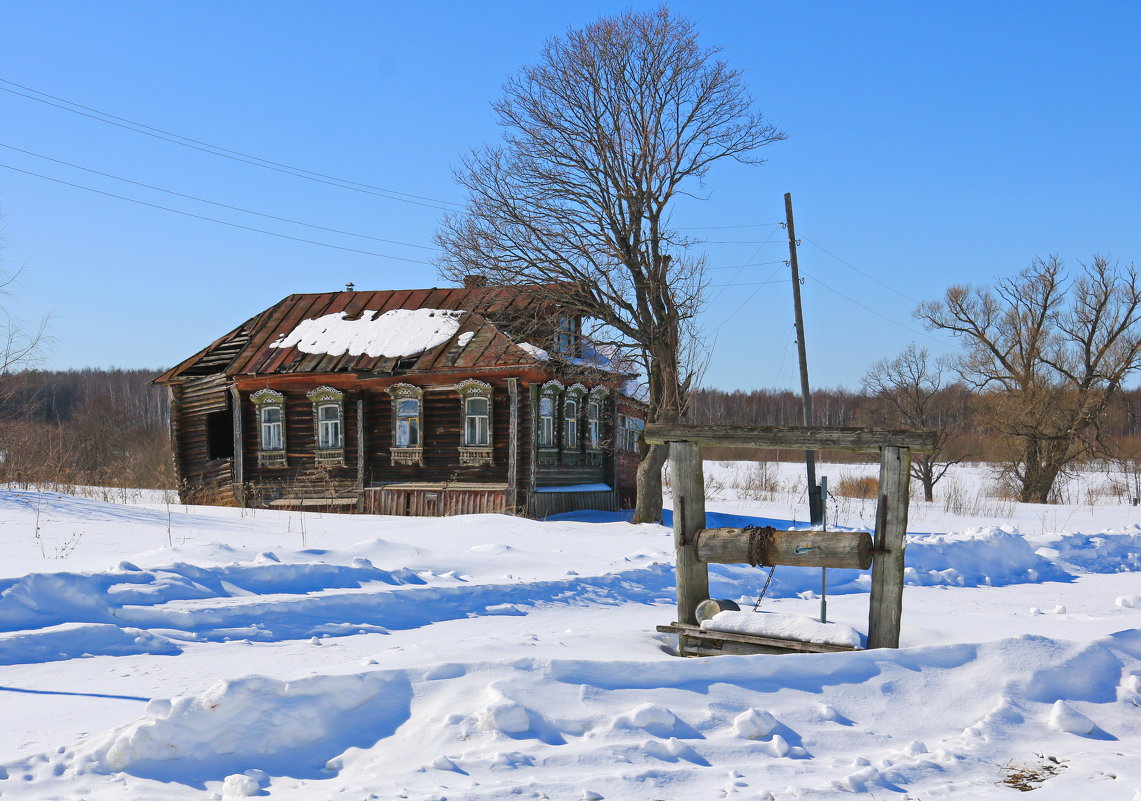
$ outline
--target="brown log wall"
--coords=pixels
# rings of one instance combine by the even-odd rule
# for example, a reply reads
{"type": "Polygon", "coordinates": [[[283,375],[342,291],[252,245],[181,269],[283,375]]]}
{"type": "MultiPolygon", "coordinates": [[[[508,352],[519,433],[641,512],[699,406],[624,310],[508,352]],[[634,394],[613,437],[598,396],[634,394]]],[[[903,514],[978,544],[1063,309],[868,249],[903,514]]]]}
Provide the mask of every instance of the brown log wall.
{"type": "Polygon", "coordinates": [[[226,381],[220,375],[187,381],[172,388],[172,435],[176,472],[181,500],[185,503],[236,506],[233,488],[233,459],[209,459],[207,421],[209,414],[228,411],[229,401],[226,381]]]}

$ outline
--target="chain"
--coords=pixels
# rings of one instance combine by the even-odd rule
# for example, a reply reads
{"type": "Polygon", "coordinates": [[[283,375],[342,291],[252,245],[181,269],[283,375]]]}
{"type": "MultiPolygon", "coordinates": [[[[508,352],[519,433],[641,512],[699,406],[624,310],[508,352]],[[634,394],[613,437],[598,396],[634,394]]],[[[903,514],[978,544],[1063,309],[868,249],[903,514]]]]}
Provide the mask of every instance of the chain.
{"type": "MultiPolygon", "coordinates": [[[[748,549],[748,563],[753,566],[764,566],[768,548],[771,544],[776,530],[771,526],[762,527],[751,524],[744,528],[749,534],[748,549]]],[[[753,606],[753,612],[757,611],[771,584],[775,571],[775,565],[769,565],[769,572],[764,585],[753,606]]]]}

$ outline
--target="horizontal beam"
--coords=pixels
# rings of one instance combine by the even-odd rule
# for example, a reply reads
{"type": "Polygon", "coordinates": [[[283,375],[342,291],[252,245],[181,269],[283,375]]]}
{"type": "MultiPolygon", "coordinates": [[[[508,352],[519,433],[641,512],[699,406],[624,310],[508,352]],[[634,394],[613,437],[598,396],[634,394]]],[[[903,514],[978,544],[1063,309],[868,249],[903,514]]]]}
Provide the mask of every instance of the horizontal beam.
{"type": "Polygon", "coordinates": [[[872,538],[868,532],[824,532],[808,530],[781,531],[766,527],[762,528],[714,528],[700,530],[696,536],[696,557],[700,563],[772,565],[868,570],[872,563],[872,538]]]}
{"type": "Polygon", "coordinates": [[[673,442],[690,442],[703,447],[746,447],[775,449],[779,448],[815,450],[844,450],[860,452],[879,452],[883,446],[903,447],[919,452],[931,452],[935,447],[936,432],[928,431],[878,429],[864,428],[743,426],[672,424],[646,424],[643,436],[645,442],[652,445],[673,442]]]}

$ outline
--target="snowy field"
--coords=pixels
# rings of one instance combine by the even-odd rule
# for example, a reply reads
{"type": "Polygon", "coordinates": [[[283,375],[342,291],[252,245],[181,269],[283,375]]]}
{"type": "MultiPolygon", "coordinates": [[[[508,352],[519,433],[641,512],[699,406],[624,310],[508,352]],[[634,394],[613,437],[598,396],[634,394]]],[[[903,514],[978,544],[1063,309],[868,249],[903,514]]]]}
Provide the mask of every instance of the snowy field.
{"type": "MultiPolygon", "coordinates": [[[[1092,474],[1067,488],[1072,503],[1045,508],[993,498],[985,470],[963,467],[936,491],[947,498],[912,505],[901,650],[681,659],[654,626],[674,620],[670,529],[581,515],[548,523],[493,516],[419,519],[188,507],[167,502],[162,493],[105,492],[88,497],[15,489],[0,490],[4,560],[0,576],[0,797],[7,799],[212,799],[266,796],[283,799],[629,799],[633,800],[1005,798],[1029,788],[1037,799],[1141,799],[1141,510],[1104,491],[1108,476],[1092,474]]],[[[805,509],[796,486],[799,466],[708,463],[710,526],[758,520],[804,523],[805,509]]],[[[778,568],[761,610],[810,617],[819,613],[820,570],[778,568]]],[[[828,619],[867,633],[868,576],[857,571],[829,570],[828,619]]],[[[750,607],[768,572],[744,566],[713,566],[712,593],[750,607]]],[[[829,525],[863,528],[875,518],[872,502],[832,497],[829,525]]],[[[832,487],[875,468],[823,466],[832,487]]]]}

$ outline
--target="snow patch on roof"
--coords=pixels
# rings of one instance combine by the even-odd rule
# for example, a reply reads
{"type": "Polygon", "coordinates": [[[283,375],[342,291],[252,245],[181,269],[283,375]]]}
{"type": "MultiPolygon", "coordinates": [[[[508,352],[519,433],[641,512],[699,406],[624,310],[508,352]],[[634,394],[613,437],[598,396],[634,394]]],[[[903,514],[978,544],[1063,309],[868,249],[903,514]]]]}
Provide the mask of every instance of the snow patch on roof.
{"type": "Polygon", "coordinates": [[[295,347],[304,353],[337,356],[343,355],[398,358],[419,354],[445,343],[457,333],[463,311],[421,308],[417,309],[395,309],[382,314],[378,311],[365,311],[356,319],[346,319],[346,312],[340,312],[302,321],[289,333],[269,345],[274,348],[295,347]]]}
{"type": "Polygon", "coordinates": [[[550,361],[550,356],[549,352],[530,343],[525,342],[516,343],[518,347],[529,355],[541,361],[550,361]]]}

